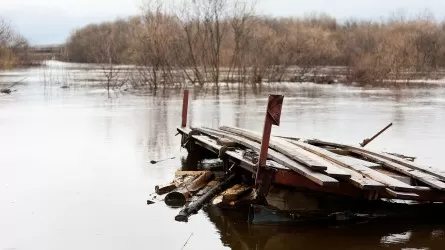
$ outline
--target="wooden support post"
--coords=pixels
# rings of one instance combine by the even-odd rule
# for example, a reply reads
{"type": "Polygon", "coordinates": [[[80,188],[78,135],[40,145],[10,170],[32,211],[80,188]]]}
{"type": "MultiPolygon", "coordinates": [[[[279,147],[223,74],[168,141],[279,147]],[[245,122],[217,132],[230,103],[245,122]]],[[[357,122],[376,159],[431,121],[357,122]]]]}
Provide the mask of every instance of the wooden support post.
{"type": "Polygon", "coordinates": [[[188,108],[189,90],[185,89],[187,90],[184,90],[182,113],[182,121],[181,125],[182,127],[186,127],[187,125],[187,120],[188,108]]]}
{"type": "Polygon", "coordinates": [[[259,192],[260,195],[266,196],[270,187],[271,181],[273,177],[273,171],[267,168],[266,163],[268,155],[268,150],[270,141],[272,125],[279,125],[280,123],[281,112],[284,96],[280,95],[270,95],[269,98],[268,103],[263,130],[262,140],[258,165],[255,182],[255,186],[259,192]]]}

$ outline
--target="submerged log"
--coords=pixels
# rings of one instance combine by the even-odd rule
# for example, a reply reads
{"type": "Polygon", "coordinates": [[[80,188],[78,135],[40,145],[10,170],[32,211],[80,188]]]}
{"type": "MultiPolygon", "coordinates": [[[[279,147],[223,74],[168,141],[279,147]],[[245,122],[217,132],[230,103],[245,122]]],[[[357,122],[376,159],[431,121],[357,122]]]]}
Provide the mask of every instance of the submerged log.
{"type": "Polygon", "coordinates": [[[202,188],[210,181],[214,178],[214,176],[213,172],[207,171],[206,172],[198,176],[188,183],[167,194],[164,201],[168,206],[179,207],[184,206],[192,195],[192,193],[197,191],[202,188]]]}
{"type": "Polygon", "coordinates": [[[204,204],[208,203],[214,196],[223,191],[229,186],[231,182],[233,182],[236,176],[236,174],[232,174],[227,178],[225,179],[220,183],[212,188],[206,193],[195,201],[189,204],[186,208],[182,209],[179,213],[175,218],[176,221],[188,222],[188,218],[191,214],[196,213],[202,208],[204,204]]]}

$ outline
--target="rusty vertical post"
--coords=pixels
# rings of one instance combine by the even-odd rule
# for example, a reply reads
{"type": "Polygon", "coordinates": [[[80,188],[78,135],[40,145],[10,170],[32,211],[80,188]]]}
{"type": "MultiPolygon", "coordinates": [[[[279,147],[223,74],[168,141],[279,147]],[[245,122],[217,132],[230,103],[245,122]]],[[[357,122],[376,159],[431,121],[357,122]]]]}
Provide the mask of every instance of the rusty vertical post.
{"type": "Polygon", "coordinates": [[[183,102],[182,111],[182,121],[181,125],[182,127],[186,127],[187,125],[188,106],[189,92],[189,90],[185,89],[187,90],[184,90],[183,102]]]}
{"type": "Polygon", "coordinates": [[[268,101],[263,130],[262,140],[260,153],[257,170],[256,174],[255,185],[259,192],[261,194],[265,196],[268,193],[273,175],[272,171],[268,170],[266,163],[268,155],[268,151],[270,140],[272,125],[279,125],[280,123],[281,112],[284,96],[280,95],[270,95],[268,101]]]}

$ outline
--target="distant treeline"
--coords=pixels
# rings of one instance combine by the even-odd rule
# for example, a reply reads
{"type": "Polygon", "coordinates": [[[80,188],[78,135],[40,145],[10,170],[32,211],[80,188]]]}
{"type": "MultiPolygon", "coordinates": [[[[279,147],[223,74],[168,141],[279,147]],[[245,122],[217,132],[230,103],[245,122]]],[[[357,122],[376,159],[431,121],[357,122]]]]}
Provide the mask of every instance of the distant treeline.
{"type": "Polygon", "coordinates": [[[22,35],[12,28],[10,24],[4,19],[0,15],[0,69],[6,69],[15,67],[23,65],[28,63],[27,55],[28,47],[28,43],[26,39],[22,35]]]}
{"type": "Polygon", "coordinates": [[[440,68],[445,68],[445,24],[427,16],[407,20],[401,16],[381,21],[348,20],[340,22],[326,15],[314,15],[301,18],[278,18],[256,15],[252,5],[245,3],[226,0],[196,0],[174,7],[167,6],[161,1],[153,1],[146,4],[143,15],[100,24],[92,24],[73,32],[66,44],[66,59],[73,62],[112,64],[132,64],[139,65],[142,78],[148,84],[156,86],[176,81],[180,77],[196,83],[218,82],[304,81],[309,76],[315,76],[326,73],[326,65],[342,81],[368,83],[382,82],[386,80],[436,78],[440,68]]]}

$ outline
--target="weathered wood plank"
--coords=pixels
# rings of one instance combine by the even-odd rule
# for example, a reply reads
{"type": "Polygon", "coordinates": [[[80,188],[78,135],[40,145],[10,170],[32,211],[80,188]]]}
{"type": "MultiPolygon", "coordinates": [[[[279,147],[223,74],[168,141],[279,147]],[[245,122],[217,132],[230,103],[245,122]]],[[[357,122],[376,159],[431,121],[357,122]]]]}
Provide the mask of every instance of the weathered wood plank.
{"type": "Polygon", "coordinates": [[[386,191],[386,194],[393,198],[398,199],[414,200],[418,200],[419,199],[419,195],[415,193],[405,192],[398,191],[392,190],[388,188],[384,191],[386,191]]]}
{"type": "MultiPolygon", "coordinates": [[[[345,174],[337,175],[337,173],[341,171],[341,173],[346,173],[348,177],[346,177],[347,181],[357,187],[361,189],[368,190],[377,190],[382,189],[386,186],[375,180],[366,177],[352,169],[346,169],[338,165],[336,163],[330,162],[323,158],[317,155],[314,155],[319,158],[317,160],[324,165],[328,166],[328,170],[325,171],[331,176],[338,178],[345,177],[345,174]],[[331,173],[328,171],[332,171],[331,173]],[[339,169],[341,167],[343,168],[339,169]]],[[[249,133],[251,131],[245,131],[245,134],[249,136],[249,140],[251,135],[253,140],[260,140],[259,135],[255,135],[255,132],[249,133]]],[[[231,129],[233,134],[239,131],[235,129],[231,129]]],[[[270,141],[278,139],[272,137],[270,141]]]]}
{"type": "Polygon", "coordinates": [[[407,160],[398,157],[387,153],[382,153],[367,149],[365,149],[353,146],[329,142],[318,140],[308,140],[308,143],[312,144],[329,146],[346,149],[352,149],[374,155],[382,158],[399,164],[412,169],[421,171],[429,174],[445,182],[445,171],[431,167],[427,166],[423,166],[407,160]]]}
{"type": "MultiPolygon", "coordinates": [[[[360,174],[363,174],[355,168],[348,167],[349,171],[345,169],[345,165],[338,161],[332,161],[332,159],[326,159],[325,154],[319,152],[323,150],[308,144],[304,144],[300,142],[287,142],[293,147],[288,149],[290,150],[299,149],[308,151],[308,153],[312,153],[314,155],[313,158],[327,167],[325,171],[328,175],[336,178],[340,178],[344,177],[344,173],[351,175],[356,175],[356,181],[362,180],[358,183],[363,183],[364,179],[360,174]],[[357,176],[357,172],[360,173],[357,176]],[[353,170],[352,173],[350,170],[353,170]]],[[[261,136],[255,132],[243,129],[235,128],[224,126],[224,131],[226,130],[236,134],[237,133],[241,135],[245,136],[249,139],[259,141],[257,140],[261,140],[261,136]]],[[[324,150],[325,153],[342,159],[342,161],[352,162],[351,157],[341,156],[337,155],[326,150],[324,150]]],[[[378,179],[366,184],[372,186],[382,186],[378,179]]],[[[271,143],[280,143],[283,139],[271,137],[271,143]]],[[[405,185],[401,190],[412,190],[405,185]]],[[[353,162],[354,166],[358,164],[358,162],[353,162]]],[[[359,170],[363,171],[363,166],[359,168],[359,170]]]]}
{"type": "MultiPolygon", "coordinates": [[[[342,167],[341,171],[345,172],[351,176],[351,184],[362,189],[373,190],[377,190],[382,189],[386,186],[399,191],[415,191],[416,188],[378,172],[370,168],[359,165],[357,161],[351,161],[349,157],[338,155],[323,149],[305,143],[293,142],[297,146],[314,154],[322,159],[316,159],[326,166],[331,166],[327,169],[342,167]],[[347,165],[351,162],[352,166],[347,165]]],[[[242,129],[225,127],[223,128],[229,129],[233,133],[243,132],[243,135],[248,136],[249,139],[259,140],[261,136],[257,133],[242,129]]],[[[272,136],[271,141],[281,140],[272,136]]],[[[331,176],[327,170],[326,172],[331,176]]]]}
{"type": "MultiPolygon", "coordinates": [[[[283,139],[272,137],[270,141],[270,148],[274,149],[280,152],[298,162],[309,167],[310,167],[305,160],[310,159],[311,163],[316,162],[316,165],[323,166],[325,167],[325,172],[329,175],[336,178],[348,178],[349,174],[344,171],[337,166],[310,152],[304,150],[283,139]]],[[[224,126],[220,128],[223,129],[221,130],[237,134],[246,138],[257,142],[261,142],[261,135],[257,133],[251,131],[230,127],[224,126]]],[[[315,169],[313,170],[319,171],[319,169],[315,169]]]]}
{"type": "Polygon", "coordinates": [[[400,164],[387,160],[382,157],[378,157],[378,156],[353,149],[348,149],[352,152],[362,156],[373,160],[381,163],[385,167],[401,173],[411,177],[424,183],[436,189],[441,190],[445,190],[445,183],[441,181],[436,177],[424,172],[418,170],[414,170],[410,168],[400,164]]]}
{"type": "Polygon", "coordinates": [[[177,131],[183,134],[189,135],[192,130],[188,127],[179,127],[178,126],[177,131]]]}
{"type": "MultiPolygon", "coordinates": [[[[294,161],[290,158],[274,150],[269,150],[268,154],[269,158],[289,168],[313,181],[322,186],[327,185],[331,186],[334,185],[338,185],[338,181],[335,179],[318,172],[312,170],[294,161]]],[[[241,145],[256,151],[259,152],[260,148],[260,144],[259,143],[248,140],[241,137],[220,131],[211,130],[204,128],[194,128],[203,133],[216,136],[226,138],[235,141],[241,145]]]]}
{"type": "Polygon", "coordinates": [[[369,164],[362,164],[366,161],[356,161],[355,158],[339,155],[336,154],[322,148],[317,147],[306,143],[294,141],[292,143],[306,150],[335,163],[345,168],[351,169],[357,172],[378,182],[383,184],[392,189],[400,191],[412,192],[416,191],[416,188],[412,186],[401,181],[379,172],[367,166],[369,164]]]}
{"type": "Polygon", "coordinates": [[[250,190],[251,188],[247,186],[240,184],[235,184],[235,185],[231,187],[222,193],[222,200],[225,201],[235,201],[241,196],[250,190]]]}
{"type": "MultiPolygon", "coordinates": [[[[313,155],[303,150],[294,150],[295,148],[292,144],[284,140],[271,140],[269,145],[269,147],[278,151],[298,162],[314,170],[318,171],[327,170],[328,167],[323,165],[320,161],[317,161],[313,155]]],[[[244,131],[236,130],[236,128],[226,127],[228,126],[222,126],[220,129],[224,131],[231,132],[257,142],[261,142],[261,135],[254,135],[248,134],[244,131]]]]}

